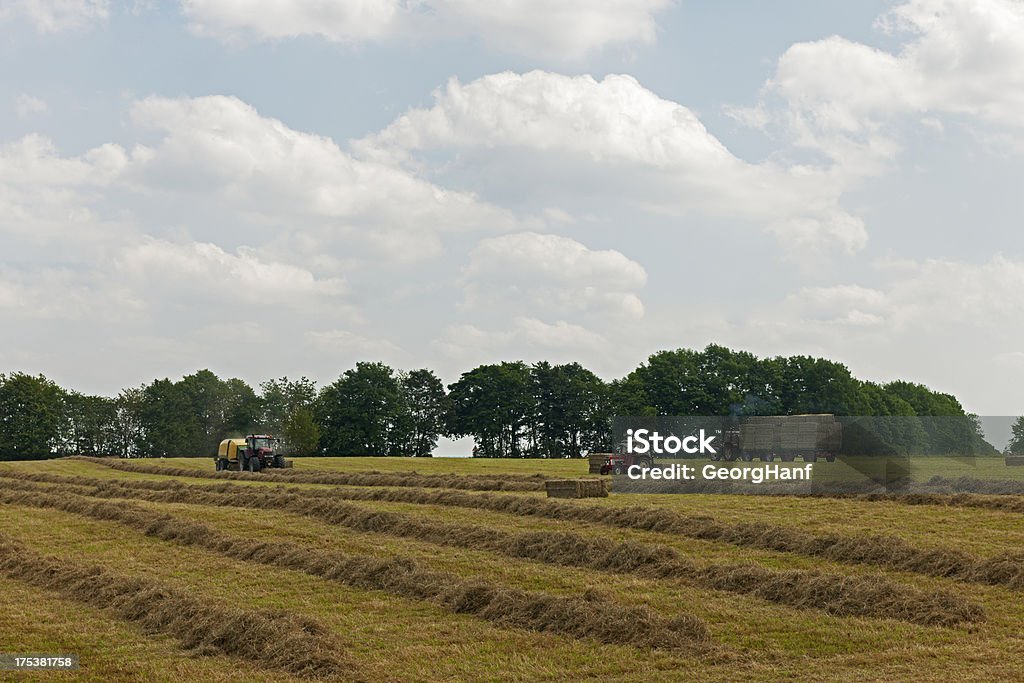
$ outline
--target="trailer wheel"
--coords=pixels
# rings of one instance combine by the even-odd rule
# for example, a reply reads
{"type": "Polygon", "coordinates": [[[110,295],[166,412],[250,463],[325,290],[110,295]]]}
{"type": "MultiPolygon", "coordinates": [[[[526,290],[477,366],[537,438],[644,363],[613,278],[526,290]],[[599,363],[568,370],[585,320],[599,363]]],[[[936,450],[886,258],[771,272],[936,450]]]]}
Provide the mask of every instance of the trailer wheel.
{"type": "Polygon", "coordinates": [[[216,471],[224,471],[228,469],[228,461],[223,458],[219,458],[216,462],[216,471]]]}
{"type": "Polygon", "coordinates": [[[748,452],[743,452],[741,455],[741,459],[744,461],[748,462],[752,461],[754,456],[750,453],[748,452]]]}
{"type": "Polygon", "coordinates": [[[830,454],[825,456],[827,462],[835,462],[836,458],[835,454],[830,454]]]}
{"type": "Polygon", "coordinates": [[[813,463],[817,461],[817,455],[815,454],[811,454],[809,455],[804,455],[804,461],[813,463]]]}
{"type": "Polygon", "coordinates": [[[773,453],[767,453],[761,455],[761,460],[769,462],[773,461],[775,457],[773,453]]]}

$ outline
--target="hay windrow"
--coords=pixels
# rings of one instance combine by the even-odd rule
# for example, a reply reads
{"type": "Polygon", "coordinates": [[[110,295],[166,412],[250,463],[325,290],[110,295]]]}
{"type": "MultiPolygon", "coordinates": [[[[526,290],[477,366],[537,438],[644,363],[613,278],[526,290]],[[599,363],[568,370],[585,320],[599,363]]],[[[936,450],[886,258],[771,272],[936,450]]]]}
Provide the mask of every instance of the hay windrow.
{"type": "MultiPolygon", "coordinates": [[[[447,546],[485,550],[502,555],[552,564],[620,573],[631,572],[647,578],[682,580],[697,585],[737,593],[753,595],[769,601],[801,608],[821,609],[833,615],[893,618],[929,625],[945,625],[983,620],[982,608],[961,597],[938,591],[924,591],[894,582],[883,576],[853,578],[835,574],[794,570],[785,572],[752,565],[716,564],[703,567],[683,557],[668,546],[633,542],[617,542],[576,533],[547,531],[516,533],[481,526],[427,521],[410,515],[376,510],[334,500],[300,497],[289,493],[247,491],[228,494],[178,487],[176,492],[151,491],[138,497],[150,500],[275,509],[312,517],[363,532],[381,533],[447,546]],[[741,582],[736,577],[757,578],[741,582]]],[[[96,492],[110,491],[109,485],[96,492]]]]}
{"type": "MultiPolygon", "coordinates": [[[[610,601],[521,590],[479,580],[463,580],[456,576],[423,568],[410,558],[392,557],[386,559],[316,550],[291,542],[260,541],[229,536],[208,525],[126,504],[92,500],[73,495],[57,495],[41,492],[0,490],[0,502],[56,509],[131,526],[149,536],[184,545],[199,547],[231,558],[300,571],[360,588],[381,590],[407,598],[433,601],[454,612],[471,614],[499,625],[598,640],[605,643],[626,644],[647,648],[688,649],[709,645],[710,635],[703,623],[695,617],[666,619],[645,606],[625,606],[610,601]]],[[[162,492],[152,491],[155,498],[162,492]]]]}
{"type": "MultiPolygon", "coordinates": [[[[608,507],[555,501],[532,496],[405,488],[338,488],[330,490],[303,490],[303,499],[324,498],[450,506],[559,520],[601,524],[621,528],[660,532],[704,540],[823,558],[840,563],[872,565],[895,570],[1024,590],[1024,553],[1005,553],[985,559],[954,549],[928,550],[917,548],[895,536],[816,534],[797,529],[747,522],[723,523],[706,516],[688,516],[662,509],[640,507],[608,507]]],[[[98,495],[118,496],[118,491],[131,491],[136,482],[71,477],[63,479],[67,483],[99,486],[98,495]]],[[[175,483],[161,499],[165,502],[188,502],[189,490],[199,494],[212,487],[175,483]]],[[[59,477],[48,475],[55,482],[59,477]]]]}
{"type": "Polygon", "coordinates": [[[79,564],[37,553],[10,536],[0,533],[0,570],[10,577],[40,588],[53,591],[77,602],[112,611],[122,619],[138,623],[146,632],[167,634],[179,640],[182,648],[217,652],[287,671],[304,677],[347,676],[346,680],[360,680],[359,673],[352,659],[341,652],[324,627],[312,620],[285,612],[269,612],[218,605],[201,596],[182,591],[150,578],[115,574],[100,566],[79,564]],[[245,632],[245,637],[234,636],[245,632]]]}
{"type": "Polygon", "coordinates": [[[488,491],[543,491],[546,477],[535,475],[522,476],[433,474],[368,472],[364,473],[345,473],[320,470],[284,469],[255,473],[231,471],[216,472],[192,468],[178,468],[144,463],[128,462],[120,459],[77,456],[73,459],[84,460],[122,471],[169,476],[223,480],[241,480],[270,482],[358,486],[417,487],[488,491]]]}

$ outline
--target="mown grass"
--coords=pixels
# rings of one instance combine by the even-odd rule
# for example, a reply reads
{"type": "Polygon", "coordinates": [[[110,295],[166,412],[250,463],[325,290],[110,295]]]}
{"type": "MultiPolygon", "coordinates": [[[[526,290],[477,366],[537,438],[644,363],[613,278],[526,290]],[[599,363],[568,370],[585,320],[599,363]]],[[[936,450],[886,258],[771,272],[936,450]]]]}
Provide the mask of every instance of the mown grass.
{"type": "MultiPolygon", "coordinates": [[[[438,546],[411,539],[357,532],[289,513],[273,511],[255,513],[220,507],[141,502],[136,504],[203,522],[238,537],[295,542],[313,548],[384,557],[406,555],[431,568],[469,578],[481,577],[512,587],[574,596],[592,588],[624,604],[646,605],[667,616],[684,609],[706,620],[714,638],[731,656],[725,659],[693,657],[500,627],[469,616],[452,614],[431,603],[350,587],[293,571],[267,567],[153,539],[129,528],[57,511],[0,505],[0,527],[37,551],[109,567],[112,572],[145,574],[211,599],[249,607],[275,607],[311,616],[329,627],[366,673],[376,680],[485,680],[732,681],[755,680],[1024,680],[1023,603],[1020,592],[892,571],[882,571],[889,578],[924,588],[956,589],[985,606],[987,621],[953,628],[927,627],[888,619],[842,618],[680,584],[512,559],[486,551],[438,546]]],[[[288,676],[223,657],[197,657],[176,648],[172,639],[149,636],[101,611],[66,602],[0,577],[0,618],[0,641],[36,652],[70,642],[84,658],[80,680],[289,680],[288,676]],[[87,648],[87,635],[94,631],[112,636],[87,648]],[[27,595],[35,596],[31,610],[20,607],[27,595]]],[[[1024,524],[1019,514],[862,501],[714,496],[616,496],[584,505],[645,505],[739,521],[761,520],[820,532],[892,534],[920,547],[955,548],[983,555],[1020,549],[1024,524]]],[[[414,514],[439,521],[485,525],[508,531],[561,530],[607,538],[665,544],[701,562],[751,561],[767,566],[859,574],[878,569],[659,533],[434,505],[362,501],[365,506],[414,514]]],[[[557,476],[583,474],[586,461],[470,461],[366,458],[362,459],[313,459],[308,468],[347,471],[418,471],[426,473],[541,473],[557,476]]],[[[137,475],[77,461],[0,464],[0,466],[100,478],[168,480],[158,475],[137,475]]],[[[163,464],[212,468],[212,461],[180,459],[163,464]]],[[[264,488],[266,484],[238,481],[234,486],[264,488]]],[[[311,485],[289,485],[289,489],[330,489],[311,485]]]]}
{"type": "MultiPolygon", "coordinates": [[[[350,472],[417,472],[425,474],[513,474],[526,475],[540,473],[550,476],[566,477],[585,476],[588,470],[588,460],[584,458],[560,459],[459,458],[451,457],[424,458],[376,457],[317,457],[294,459],[295,469],[314,469],[350,472]]],[[[912,456],[908,459],[912,478],[917,481],[924,481],[936,475],[949,478],[974,477],[984,479],[1007,479],[1024,481],[1024,467],[1007,467],[1002,456],[982,456],[970,458],[950,456],[912,456]]],[[[213,458],[150,458],[142,461],[176,467],[188,467],[213,470],[213,458]]],[[[817,471],[840,470],[842,465],[819,462],[814,464],[817,471]]],[[[760,463],[733,462],[721,465],[756,465],[760,463]]],[[[711,461],[687,460],[691,464],[704,465],[711,461]]]]}

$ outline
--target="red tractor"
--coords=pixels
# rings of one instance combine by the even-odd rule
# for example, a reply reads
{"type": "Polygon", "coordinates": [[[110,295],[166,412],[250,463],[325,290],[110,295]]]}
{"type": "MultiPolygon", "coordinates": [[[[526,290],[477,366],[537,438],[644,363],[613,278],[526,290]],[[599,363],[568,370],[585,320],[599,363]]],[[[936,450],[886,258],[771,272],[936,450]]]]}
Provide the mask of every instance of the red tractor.
{"type": "Polygon", "coordinates": [[[636,465],[643,469],[650,469],[654,464],[653,456],[649,454],[639,454],[618,452],[608,454],[600,471],[601,475],[608,474],[620,475],[626,474],[630,466],[636,465]]]}

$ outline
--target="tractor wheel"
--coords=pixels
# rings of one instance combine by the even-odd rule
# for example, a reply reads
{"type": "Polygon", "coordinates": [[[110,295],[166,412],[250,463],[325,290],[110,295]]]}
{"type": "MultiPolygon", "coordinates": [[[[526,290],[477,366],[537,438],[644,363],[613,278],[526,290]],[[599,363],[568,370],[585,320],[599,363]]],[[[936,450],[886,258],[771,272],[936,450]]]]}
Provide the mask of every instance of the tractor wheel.
{"type": "Polygon", "coordinates": [[[653,459],[644,458],[644,459],[639,460],[637,464],[643,469],[651,469],[654,464],[653,459]]]}
{"type": "Polygon", "coordinates": [[[250,471],[254,473],[259,472],[262,467],[262,463],[259,457],[254,457],[250,459],[250,471]]]}
{"type": "Polygon", "coordinates": [[[741,459],[746,462],[749,462],[753,460],[753,454],[748,452],[743,452],[741,456],[741,459]]]}
{"type": "Polygon", "coordinates": [[[722,456],[722,455],[716,452],[717,453],[712,453],[709,458],[713,461],[717,461],[721,460],[722,456]]]}
{"type": "Polygon", "coordinates": [[[616,475],[621,475],[625,472],[624,471],[623,467],[620,465],[616,465],[613,470],[613,474],[616,475]]]}
{"type": "Polygon", "coordinates": [[[283,455],[274,455],[274,468],[285,468],[285,459],[283,455]]]}

